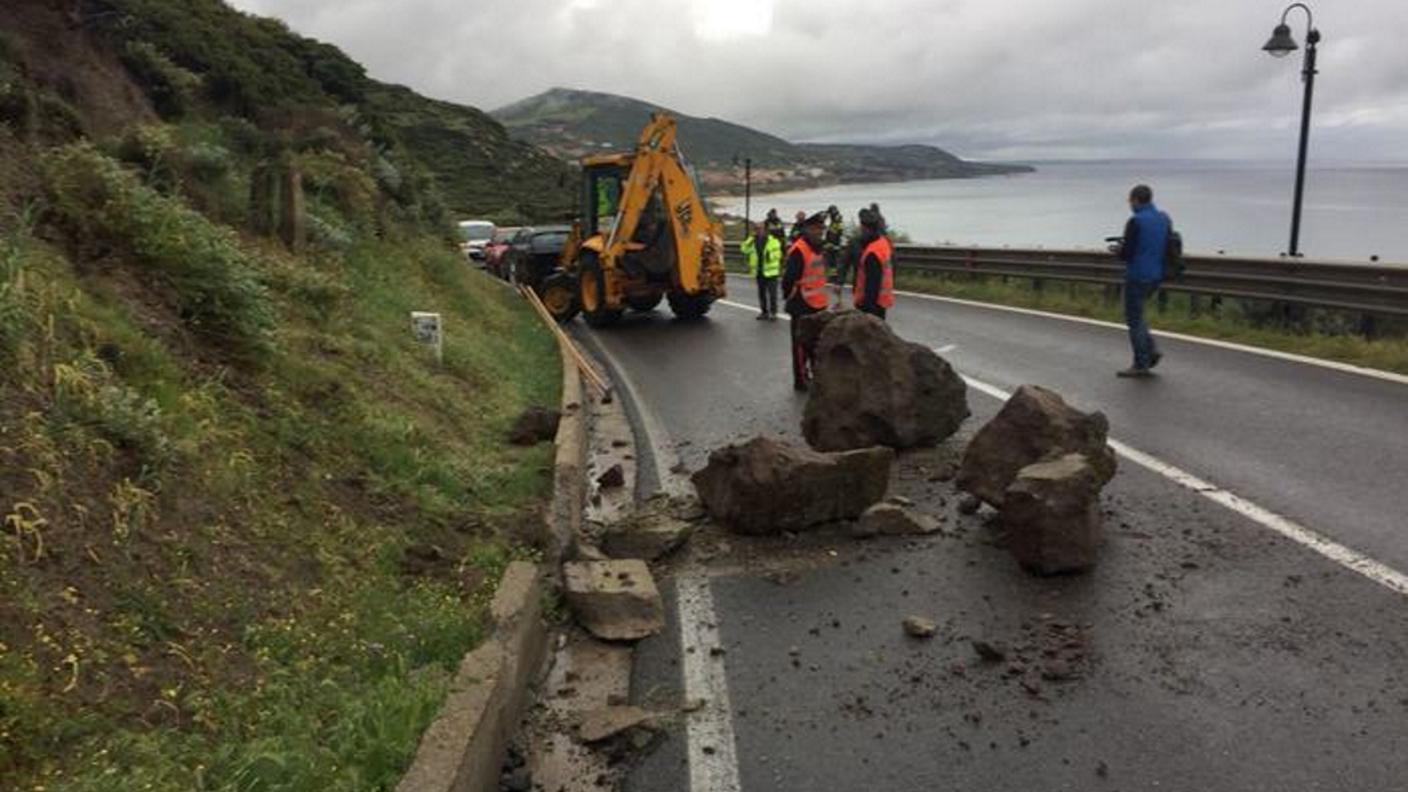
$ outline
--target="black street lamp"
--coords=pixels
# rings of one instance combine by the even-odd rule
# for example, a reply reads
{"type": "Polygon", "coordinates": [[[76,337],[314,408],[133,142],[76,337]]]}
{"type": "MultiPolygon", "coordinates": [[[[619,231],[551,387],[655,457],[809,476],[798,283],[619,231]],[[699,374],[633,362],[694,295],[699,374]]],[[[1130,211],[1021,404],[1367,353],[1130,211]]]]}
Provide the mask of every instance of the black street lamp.
{"type": "Polygon", "coordinates": [[[1321,39],[1321,34],[1313,25],[1313,18],[1310,8],[1303,3],[1296,2],[1284,9],[1280,24],[1275,27],[1271,37],[1262,49],[1274,57],[1285,57],[1299,48],[1286,21],[1291,11],[1298,8],[1304,11],[1307,17],[1306,44],[1302,74],[1304,85],[1304,93],[1289,251],[1291,257],[1299,256],[1299,239],[1310,119],[1316,64],[1317,46],[1321,39]]]}

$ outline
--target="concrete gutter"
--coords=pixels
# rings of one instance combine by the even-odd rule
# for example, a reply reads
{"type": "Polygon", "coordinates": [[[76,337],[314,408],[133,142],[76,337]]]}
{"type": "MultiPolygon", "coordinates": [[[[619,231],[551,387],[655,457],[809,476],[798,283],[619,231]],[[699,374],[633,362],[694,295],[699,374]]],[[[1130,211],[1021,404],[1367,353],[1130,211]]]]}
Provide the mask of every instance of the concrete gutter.
{"type": "MultiPolygon", "coordinates": [[[[463,659],[439,715],[423,735],[411,766],[397,787],[397,792],[497,792],[504,755],[529,703],[531,691],[545,668],[548,634],[542,613],[544,569],[527,562],[512,562],[499,582],[491,603],[492,635],[463,659]]],[[[562,560],[572,557],[584,517],[588,439],[588,420],[582,376],[566,348],[561,350],[562,384],[561,417],[556,437],[553,495],[545,516],[547,566],[555,582],[559,578],[562,560]]]]}

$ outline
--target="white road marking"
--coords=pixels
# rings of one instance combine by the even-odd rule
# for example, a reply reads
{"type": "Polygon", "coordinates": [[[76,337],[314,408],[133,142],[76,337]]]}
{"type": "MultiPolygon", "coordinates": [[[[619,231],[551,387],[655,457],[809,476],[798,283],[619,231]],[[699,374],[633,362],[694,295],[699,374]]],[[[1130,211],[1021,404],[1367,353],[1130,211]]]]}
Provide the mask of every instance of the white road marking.
{"type": "MultiPolygon", "coordinates": [[[[708,576],[702,568],[694,566],[680,572],[676,578],[677,599],[676,616],[680,632],[680,655],[686,701],[702,701],[702,706],[686,718],[686,738],[691,792],[741,792],[732,709],[723,654],[716,657],[710,650],[722,645],[708,576]]],[[[683,477],[673,472],[679,457],[667,444],[669,437],[652,410],[641,398],[631,378],[604,344],[594,342],[593,351],[609,365],[619,391],[635,408],[644,437],[637,437],[637,444],[646,443],[650,449],[657,481],[665,492],[679,495],[688,488],[683,477]]],[[[741,308],[752,310],[748,305],[734,304],[741,308]]]]}
{"type": "Polygon", "coordinates": [[[714,656],[711,649],[722,645],[708,576],[700,568],[680,573],[676,580],[681,654],[686,702],[703,702],[701,707],[688,715],[686,727],[691,792],[739,792],[741,785],[739,777],[733,719],[723,655],[714,656]]]}
{"type": "MultiPolygon", "coordinates": [[[[1349,373],[1404,385],[1408,385],[1408,375],[1259,347],[1162,330],[1152,330],[1155,336],[1268,357],[1349,373]]],[[[898,290],[897,294],[920,299],[1016,313],[1119,330],[1123,332],[1128,331],[1124,325],[1112,322],[1033,309],[898,290]]]]}
{"type": "Polygon", "coordinates": [[[957,344],[950,344],[936,348],[934,351],[938,354],[942,355],[950,353],[957,348],[957,344]]]}
{"type": "MultiPolygon", "coordinates": [[[[1119,455],[1291,540],[1350,570],[1403,595],[1408,595],[1408,575],[1279,514],[1115,439],[1109,439],[1108,443],[1119,455]]],[[[1351,371],[1355,373],[1408,383],[1408,377],[1307,358],[1183,336],[1163,334],[1201,343],[1211,343],[1306,363],[1351,371]]],[[[1084,322],[1123,329],[1120,325],[1100,321],[934,296],[906,293],[912,296],[1084,322]]],[[[1003,401],[1008,400],[1012,394],[993,385],[964,375],[964,379],[973,389],[1003,401]]],[[[732,306],[752,310],[751,306],[725,301],[719,301],[732,306]]],[[[941,354],[951,349],[951,345],[934,350],[941,354]]]]}
{"type": "MultiPolygon", "coordinates": [[[[1111,438],[1107,443],[1121,456],[1138,465],[1147,469],[1307,548],[1344,567],[1401,594],[1408,595],[1408,576],[1360,552],[1332,540],[1313,530],[1122,442],[1111,438]]],[[[1002,401],[1009,399],[1010,393],[990,384],[965,376],[964,380],[974,389],[1002,401]]]]}

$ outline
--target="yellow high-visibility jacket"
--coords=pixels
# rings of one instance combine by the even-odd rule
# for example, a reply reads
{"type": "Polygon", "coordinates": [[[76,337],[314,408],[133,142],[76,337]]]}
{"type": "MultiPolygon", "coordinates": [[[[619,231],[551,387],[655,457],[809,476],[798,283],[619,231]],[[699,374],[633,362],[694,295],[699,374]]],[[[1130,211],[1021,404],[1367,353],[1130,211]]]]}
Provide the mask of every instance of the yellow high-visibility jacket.
{"type": "MultiPolygon", "coordinates": [[[[780,275],[783,256],[782,243],[777,237],[767,234],[761,264],[761,273],[763,277],[776,277],[780,275]]],[[[750,234],[741,241],[740,245],[746,261],[749,274],[756,277],[759,273],[759,258],[755,238],[750,234]]]]}

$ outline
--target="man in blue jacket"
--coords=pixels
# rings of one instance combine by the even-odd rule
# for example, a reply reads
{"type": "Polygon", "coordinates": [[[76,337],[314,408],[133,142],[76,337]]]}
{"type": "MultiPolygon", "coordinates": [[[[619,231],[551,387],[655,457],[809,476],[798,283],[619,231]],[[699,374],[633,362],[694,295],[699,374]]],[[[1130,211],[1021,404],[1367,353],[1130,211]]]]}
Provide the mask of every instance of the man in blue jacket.
{"type": "Polygon", "coordinates": [[[1157,291],[1164,276],[1164,268],[1171,223],[1170,217],[1154,206],[1152,188],[1141,184],[1131,190],[1129,197],[1132,214],[1126,225],[1123,238],[1116,250],[1126,265],[1124,294],[1125,317],[1133,350],[1133,365],[1116,373],[1121,377],[1148,377],[1163,357],[1152,336],[1145,316],[1145,302],[1157,291]]]}

